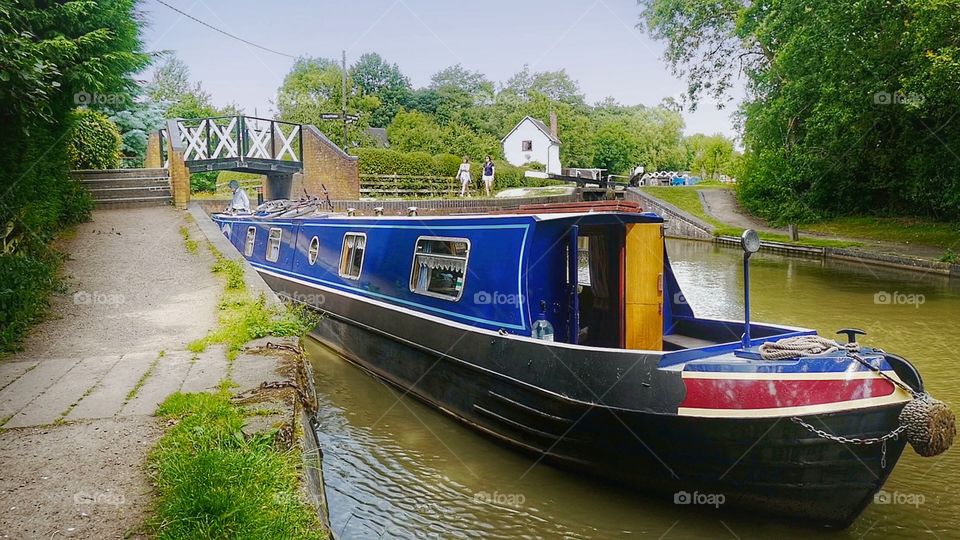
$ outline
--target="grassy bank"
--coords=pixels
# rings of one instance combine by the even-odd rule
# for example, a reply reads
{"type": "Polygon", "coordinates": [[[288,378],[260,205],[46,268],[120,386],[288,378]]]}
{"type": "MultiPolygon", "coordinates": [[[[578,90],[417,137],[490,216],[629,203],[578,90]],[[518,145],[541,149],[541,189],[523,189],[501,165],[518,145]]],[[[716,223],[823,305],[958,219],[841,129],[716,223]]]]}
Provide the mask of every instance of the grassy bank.
{"type": "Polygon", "coordinates": [[[911,244],[925,245],[939,248],[945,251],[949,249],[956,251],[960,250],[960,223],[956,224],[940,223],[914,218],[845,217],[827,220],[817,223],[802,226],[803,229],[820,234],[911,244]]]}
{"type": "Polygon", "coordinates": [[[302,336],[317,324],[316,315],[299,306],[284,306],[280,307],[268,306],[264,295],[254,298],[246,288],[244,280],[243,269],[239,262],[224,257],[212,244],[207,244],[216,261],[212,268],[213,272],[223,276],[226,284],[218,306],[218,326],[204,337],[189,344],[187,348],[193,353],[203,352],[210,344],[226,344],[228,359],[233,360],[246,342],[266,336],[302,336]]]}
{"type": "Polygon", "coordinates": [[[719,221],[708,214],[704,209],[698,192],[703,189],[729,189],[721,186],[707,186],[701,187],[697,186],[685,187],[677,186],[665,187],[667,186],[659,187],[653,186],[640,188],[642,191],[656,198],[666,202],[708,223],[716,228],[729,228],[726,224],[719,221]]]}
{"type": "MultiPolygon", "coordinates": [[[[656,198],[664,201],[698,218],[714,227],[714,235],[719,236],[738,236],[743,232],[743,228],[731,226],[720,221],[708,214],[704,208],[698,192],[705,189],[731,189],[730,187],[714,185],[698,186],[685,187],[680,186],[662,187],[642,187],[643,191],[656,198]]],[[[792,241],[788,235],[757,231],[762,239],[769,241],[816,247],[828,247],[839,248],[860,246],[858,241],[822,238],[803,237],[798,241],[792,241]]]]}
{"type": "Polygon", "coordinates": [[[213,538],[268,538],[317,539],[327,537],[313,509],[303,502],[299,494],[299,470],[301,463],[299,452],[278,448],[272,432],[248,435],[243,432],[245,418],[243,410],[231,403],[228,391],[224,388],[216,393],[173,394],[162,403],[156,414],[173,426],[167,431],[149,457],[149,466],[159,493],[154,514],[149,525],[160,539],[213,538]]]}
{"type": "MultiPolygon", "coordinates": [[[[821,247],[852,247],[862,245],[858,240],[875,241],[935,247],[945,251],[941,260],[956,263],[960,249],[960,223],[945,223],[909,217],[871,217],[855,216],[829,219],[800,226],[801,232],[840,238],[836,239],[803,237],[797,244],[821,247]]],[[[738,236],[743,229],[729,226],[715,219],[704,210],[698,191],[704,189],[730,189],[724,186],[697,186],[693,187],[643,187],[644,191],[712,225],[717,235],[738,236]]],[[[786,235],[760,233],[761,239],[791,243],[786,235]]]]}
{"type": "MultiPolygon", "coordinates": [[[[233,403],[230,389],[235,386],[228,374],[215,393],[173,393],[162,403],[156,413],[169,427],[149,456],[148,465],[158,493],[152,516],[146,526],[162,539],[217,538],[269,538],[314,539],[326,538],[326,533],[314,509],[304,502],[299,489],[303,459],[294,435],[299,427],[282,420],[261,430],[243,430],[252,416],[262,416],[265,410],[252,405],[248,395],[241,402],[233,403]],[[277,435],[282,432],[287,434],[286,443],[277,435]]],[[[248,341],[268,335],[281,336],[302,335],[316,324],[315,316],[284,306],[267,306],[264,297],[253,298],[247,289],[241,264],[224,256],[208,243],[215,260],[212,271],[223,278],[224,287],[219,306],[218,326],[205,337],[189,345],[191,351],[200,352],[212,343],[226,344],[228,360],[233,360],[248,341]]],[[[280,409],[280,417],[288,418],[297,397],[293,393],[289,401],[271,401],[271,407],[280,409]]],[[[189,227],[181,227],[185,250],[195,252],[198,244],[189,237],[189,227]]]]}

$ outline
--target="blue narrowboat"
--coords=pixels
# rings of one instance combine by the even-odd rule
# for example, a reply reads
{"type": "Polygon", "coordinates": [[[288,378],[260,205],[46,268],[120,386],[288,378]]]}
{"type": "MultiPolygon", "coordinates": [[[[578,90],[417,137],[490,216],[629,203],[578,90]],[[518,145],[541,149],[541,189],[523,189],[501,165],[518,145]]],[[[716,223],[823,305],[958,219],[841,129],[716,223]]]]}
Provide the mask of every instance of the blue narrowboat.
{"type": "Polygon", "coordinates": [[[307,305],[324,315],[313,336],[359,367],[475,429],[540,459],[659,494],[677,504],[695,504],[705,496],[725,507],[760,511],[828,526],[845,527],[872,501],[895,465],[908,440],[927,455],[944,450],[952,441],[952,417],[924,394],[921,377],[909,362],[895,355],[855,343],[858,331],[849,330],[847,344],[821,338],[813,330],[768,324],[699,318],[685,302],[666,255],[663,218],[622,202],[522,207],[509,213],[453,216],[360,216],[325,213],[314,206],[277,205],[246,215],[214,214],[221,231],[281,297],[307,305]],[[911,425],[941,421],[942,430],[933,435],[911,425]]]}

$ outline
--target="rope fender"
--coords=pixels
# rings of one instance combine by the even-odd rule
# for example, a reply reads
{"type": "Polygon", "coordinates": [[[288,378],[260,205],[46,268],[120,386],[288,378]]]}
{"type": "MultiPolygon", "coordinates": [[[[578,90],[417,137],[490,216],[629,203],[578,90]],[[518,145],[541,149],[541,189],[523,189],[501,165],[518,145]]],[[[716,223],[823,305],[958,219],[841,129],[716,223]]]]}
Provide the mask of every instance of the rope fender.
{"type": "Polygon", "coordinates": [[[945,403],[932,397],[925,392],[914,396],[912,400],[905,405],[899,416],[899,424],[905,427],[905,436],[916,453],[924,457],[931,457],[939,455],[949,449],[953,443],[956,435],[956,419],[954,414],[945,403]]]}

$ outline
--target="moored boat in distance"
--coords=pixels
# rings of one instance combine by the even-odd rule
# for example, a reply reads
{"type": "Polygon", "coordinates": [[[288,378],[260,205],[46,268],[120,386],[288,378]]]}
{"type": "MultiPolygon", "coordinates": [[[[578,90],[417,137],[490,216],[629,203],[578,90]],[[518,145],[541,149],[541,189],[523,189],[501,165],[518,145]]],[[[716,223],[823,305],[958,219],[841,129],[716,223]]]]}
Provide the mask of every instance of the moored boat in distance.
{"type": "Polygon", "coordinates": [[[304,304],[325,314],[313,335],[356,365],[477,430],[546,461],[656,493],[673,503],[744,509],[793,518],[815,525],[847,527],[874,498],[909,441],[925,456],[944,451],[952,442],[955,425],[951,412],[923,392],[923,379],[908,361],[856,342],[857,330],[847,330],[849,343],[839,344],[801,327],[698,318],[686,302],[670,265],[664,241],[662,218],[623,201],[535,206],[497,214],[450,216],[355,216],[320,212],[315,203],[274,205],[252,215],[213,215],[222,232],[280,296],[304,304]]]}

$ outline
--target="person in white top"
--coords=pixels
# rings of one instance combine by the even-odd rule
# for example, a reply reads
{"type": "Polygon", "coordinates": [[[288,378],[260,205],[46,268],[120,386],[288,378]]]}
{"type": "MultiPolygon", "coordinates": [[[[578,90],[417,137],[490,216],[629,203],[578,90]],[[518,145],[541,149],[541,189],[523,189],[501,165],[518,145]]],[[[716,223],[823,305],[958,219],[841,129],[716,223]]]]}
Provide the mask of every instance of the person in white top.
{"type": "Polygon", "coordinates": [[[461,189],[460,196],[462,197],[469,194],[468,186],[471,180],[469,158],[464,155],[463,161],[460,165],[457,173],[457,177],[461,183],[461,189]]]}
{"type": "Polygon", "coordinates": [[[240,188],[239,184],[235,179],[229,182],[229,186],[233,193],[233,197],[228,210],[233,213],[250,213],[250,204],[249,199],[244,190],[240,188]]]}

